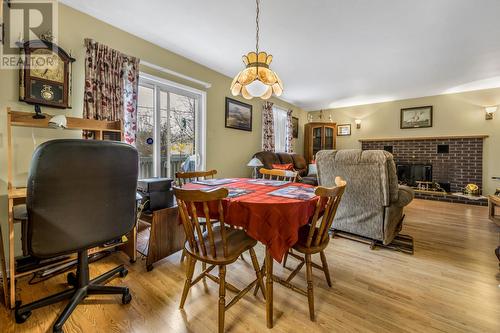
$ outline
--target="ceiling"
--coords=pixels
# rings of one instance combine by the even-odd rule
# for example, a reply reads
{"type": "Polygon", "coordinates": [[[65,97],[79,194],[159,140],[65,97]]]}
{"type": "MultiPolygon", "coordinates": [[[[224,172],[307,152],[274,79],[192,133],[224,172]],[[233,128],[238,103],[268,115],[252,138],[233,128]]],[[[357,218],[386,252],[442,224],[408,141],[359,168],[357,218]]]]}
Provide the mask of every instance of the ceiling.
{"type": "MultiPolygon", "coordinates": [[[[261,49],[273,54],[274,58],[271,68],[279,74],[285,85],[284,99],[306,110],[366,104],[385,101],[494,87],[500,87],[500,0],[491,0],[261,0],[261,49]]],[[[151,0],[147,1],[127,0],[60,0],[65,4],[231,77],[243,68],[241,56],[255,48],[255,0],[185,0],[179,1],[151,0]]]]}

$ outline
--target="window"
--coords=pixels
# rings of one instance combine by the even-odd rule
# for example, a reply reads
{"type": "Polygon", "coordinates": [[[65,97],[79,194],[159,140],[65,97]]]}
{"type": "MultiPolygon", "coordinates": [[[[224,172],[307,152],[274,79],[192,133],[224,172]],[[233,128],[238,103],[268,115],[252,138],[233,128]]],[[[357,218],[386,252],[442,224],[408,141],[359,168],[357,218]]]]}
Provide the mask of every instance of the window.
{"type": "Polygon", "coordinates": [[[274,132],[275,148],[275,152],[286,152],[286,144],[288,131],[287,120],[287,110],[277,106],[273,106],[273,112],[274,132]]]}
{"type": "Polygon", "coordinates": [[[205,105],[206,97],[204,92],[141,73],[139,84],[138,109],[137,118],[138,122],[136,147],[139,153],[139,178],[160,177],[168,177],[173,178],[178,171],[191,171],[204,169],[205,165],[205,105]]]}

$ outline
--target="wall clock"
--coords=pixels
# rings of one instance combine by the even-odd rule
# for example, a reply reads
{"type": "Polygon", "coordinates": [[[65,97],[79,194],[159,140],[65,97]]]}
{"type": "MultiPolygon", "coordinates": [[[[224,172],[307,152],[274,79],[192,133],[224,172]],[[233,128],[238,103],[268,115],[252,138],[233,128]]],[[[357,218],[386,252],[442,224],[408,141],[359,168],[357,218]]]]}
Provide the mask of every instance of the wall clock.
{"type": "Polygon", "coordinates": [[[36,40],[34,41],[28,41],[20,45],[22,63],[20,71],[20,92],[19,99],[30,104],[43,105],[59,108],[71,108],[71,70],[72,64],[75,60],[62,49],[56,45],[48,41],[36,40]]]}

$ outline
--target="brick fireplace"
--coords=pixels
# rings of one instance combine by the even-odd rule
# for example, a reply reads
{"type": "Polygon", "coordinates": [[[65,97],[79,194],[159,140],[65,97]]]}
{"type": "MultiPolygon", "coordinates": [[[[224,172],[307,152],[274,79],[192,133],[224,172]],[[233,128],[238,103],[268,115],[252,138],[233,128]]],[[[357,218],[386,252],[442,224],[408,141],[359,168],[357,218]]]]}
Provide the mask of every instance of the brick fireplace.
{"type": "Polygon", "coordinates": [[[483,148],[483,143],[486,136],[450,136],[444,137],[400,138],[374,139],[361,139],[362,150],[385,150],[391,152],[398,167],[400,181],[411,179],[408,175],[410,170],[425,170],[417,173],[417,177],[425,175],[430,179],[426,179],[438,184],[449,193],[429,193],[417,192],[416,196],[421,198],[455,202],[478,204],[485,204],[480,200],[469,200],[449,194],[462,191],[466,185],[472,183],[478,185],[482,190],[483,148]]]}

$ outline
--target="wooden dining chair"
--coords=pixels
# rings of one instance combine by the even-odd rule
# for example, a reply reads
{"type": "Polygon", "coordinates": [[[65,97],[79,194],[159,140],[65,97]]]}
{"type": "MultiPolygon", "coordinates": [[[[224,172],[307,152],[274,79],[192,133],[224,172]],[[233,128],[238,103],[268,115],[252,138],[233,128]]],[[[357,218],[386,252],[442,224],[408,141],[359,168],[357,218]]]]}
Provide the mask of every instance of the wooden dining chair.
{"type": "Polygon", "coordinates": [[[224,224],[224,213],[222,200],[228,196],[228,189],[220,188],[210,191],[190,190],[174,188],[180,215],[184,228],[187,240],[185,246],[188,262],[185,283],[179,309],[183,309],[189,289],[203,278],[207,277],[219,284],[218,327],[218,332],[223,332],[225,312],[258,283],[265,296],[262,274],[254,249],[257,241],[247,235],[244,230],[232,228],[224,224]],[[226,267],[236,261],[244,251],[249,251],[256,276],[255,280],[242,290],[237,288],[225,280],[226,267]],[[202,271],[200,275],[193,280],[194,269],[196,260],[211,265],[202,271]],[[214,225],[210,212],[209,204],[212,208],[216,207],[218,224],[214,225]],[[226,289],[238,294],[227,304],[225,300],[226,289]],[[198,214],[205,217],[206,227],[206,232],[202,232],[198,214]],[[218,277],[209,273],[217,266],[219,271],[218,277]]]}
{"type": "Polygon", "coordinates": [[[299,264],[285,280],[277,278],[277,282],[303,295],[308,297],[310,320],[315,321],[312,272],[312,268],[316,268],[324,272],[328,287],[332,286],[331,279],[326,258],[324,251],[328,244],[330,239],[328,232],[334,220],[337,209],[346,186],[346,182],[339,177],[336,177],[336,187],[331,188],[319,187],[315,188],[315,194],[320,197],[316,205],[316,209],[310,224],[303,227],[299,230],[299,239],[292,249],[305,256],[303,257],[296,253],[290,251],[286,254],[285,259],[288,255],[300,260],[299,264]],[[306,264],[306,269],[307,291],[291,283],[291,281],[302,268],[306,264]],[[311,256],[320,253],[321,265],[312,262],[311,256]]]}
{"type": "Polygon", "coordinates": [[[215,174],[217,174],[217,170],[210,170],[206,171],[202,171],[182,172],[177,172],[175,175],[177,182],[178,186],[181,187],[187,183],[204,179],[213,179],[215,174]]]}
{"type": "Polygon", "coordinates": [[[278,180],[285,181],[296,182],[298,176],[298,172],[289,170],[273,169],[268,169],[262,168],[258,171],[262,175],[262,179],[278,180]]]}
{"type": "MultiPolygon", "coordinates": [[[[202,171],[180,172],[176,172],[175,176],[179,187],[183,187],[186,184],[195,181],[207,179],[213,179],[215,174],[217,174],[217,170],[213,169],[214,170],[202,171]]],[[[200,223],[202,227],[202,231],[206,231],[205,223],[204,219],[200,219],[200,223]]],[[[183,250],[180,261],[183,262],[187,251],[183,250]]]]}

